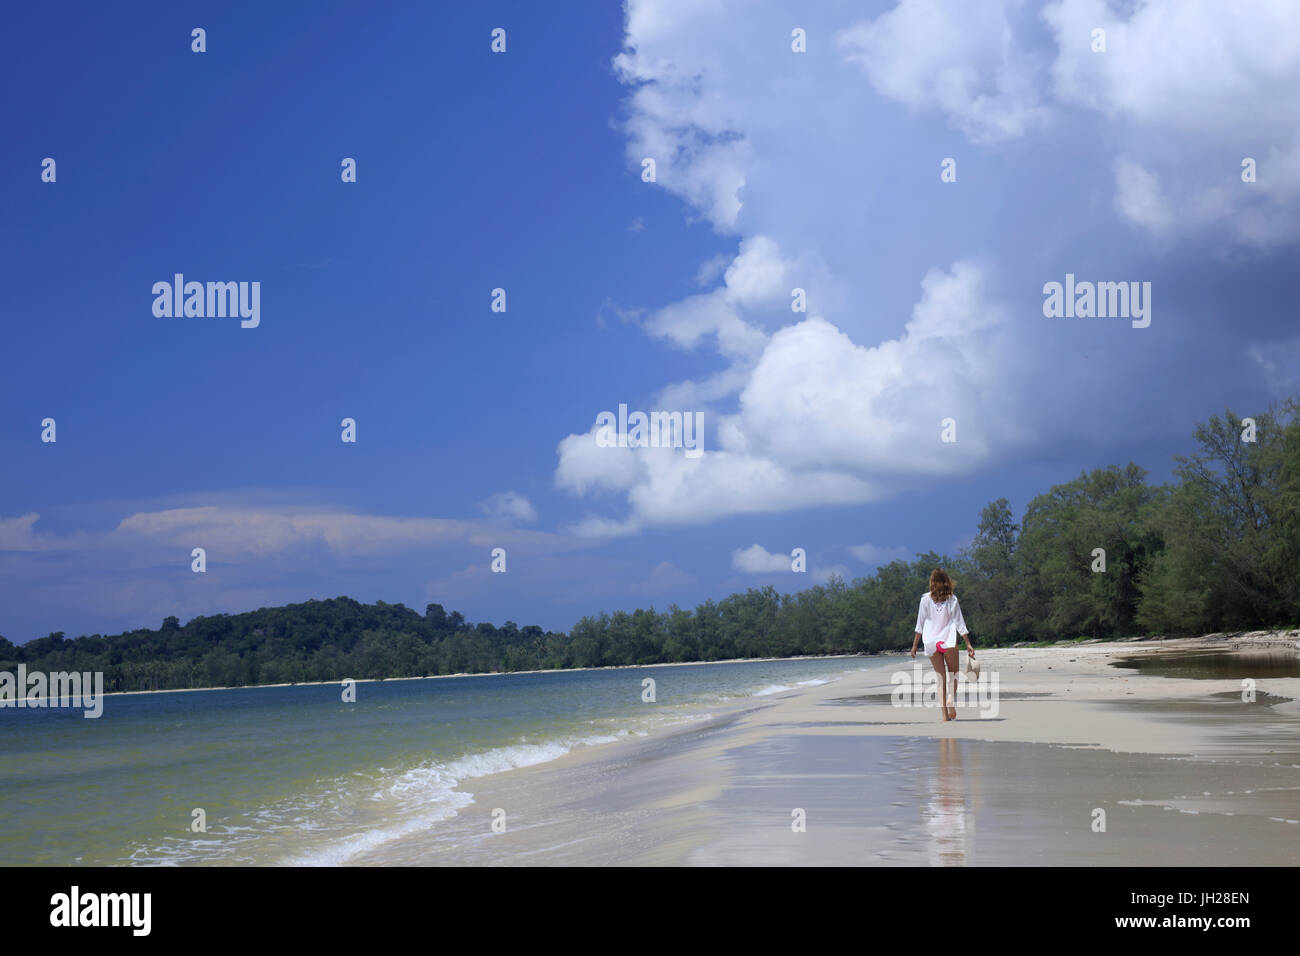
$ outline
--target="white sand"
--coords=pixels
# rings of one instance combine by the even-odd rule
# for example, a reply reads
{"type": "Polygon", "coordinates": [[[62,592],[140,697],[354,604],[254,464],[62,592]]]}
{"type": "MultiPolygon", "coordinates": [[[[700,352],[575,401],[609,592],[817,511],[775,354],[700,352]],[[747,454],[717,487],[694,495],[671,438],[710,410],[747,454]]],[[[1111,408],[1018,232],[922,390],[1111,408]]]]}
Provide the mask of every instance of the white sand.
{"type": "Polygon", "coordinates": [[[956,722],[942,722],[937,708],[891,705],[892,675],[915,673],[906,654],[882,670],[851,672],[835,682],[747,700],[709,722],[630,741],[576,751],[554,762],[473,780],[474,804],[424,835],[358,859],[358,863],[607,864],[1067,864],[1296,865],[1300,852],[1300,678],[1257,678],[1254,702],[1243,701],[1241,680],[1173,679],[1110,666],[1118,657],[1208,650],[1300,654],[1300,631],[1173,640],[976,650],[986,681],[997,673],[999,697],[997,718],[981,720],[975,708],[961,708],[956,722]],[[491,810],[507,810],[507,833],[490,832],[491,810]],[[800,809],[808,816],[806,831],[794,833],[790,815],[800,809]],[[1108,815],[1106,832],[1093,828],[1098,809],[1108,815]]]}

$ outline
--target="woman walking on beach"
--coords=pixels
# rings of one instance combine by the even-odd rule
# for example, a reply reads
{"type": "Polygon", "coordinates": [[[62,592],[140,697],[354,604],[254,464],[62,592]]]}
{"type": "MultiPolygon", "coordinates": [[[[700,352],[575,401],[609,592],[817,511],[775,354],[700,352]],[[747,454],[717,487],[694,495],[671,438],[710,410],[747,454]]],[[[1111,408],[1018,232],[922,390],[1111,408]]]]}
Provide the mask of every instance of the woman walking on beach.
{"type": "Polygon", "coordinates": [[[924,650],[938,674],[941,696],[942,720],[956,720],[956,688],[959,663],[958,636],[965,640],[968,656],[975,657],[968,631],[950,577],[943,568],[934,568],[930,574],[929,589],[921,598],[911,655],[915,659],[918,642],[924,642],[924,650]]]}

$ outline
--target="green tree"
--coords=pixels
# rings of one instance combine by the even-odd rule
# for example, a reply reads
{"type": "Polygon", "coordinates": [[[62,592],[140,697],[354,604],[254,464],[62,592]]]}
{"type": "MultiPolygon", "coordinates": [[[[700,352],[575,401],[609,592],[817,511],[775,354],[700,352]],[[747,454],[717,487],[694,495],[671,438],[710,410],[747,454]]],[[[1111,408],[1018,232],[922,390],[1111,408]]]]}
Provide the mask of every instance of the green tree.
{"type": "Polygon", "coordinates": [[[1131,463],[1125,467],[1112,466],[1087,473],[1032,500],[1026,510],[1015,555],[1017,574],[1021,581],[1013,607],[1017,628],[1038,639],[1084,636],[1116,636],[1133,632],[1140,593],[1138,581],[1162,546],[1158,530],[1154,525],[1152,504],[1163,494],[1145,485],[1145,470],[1131,463]],[[1100,566],[1098,548],[1103,552],[1105,571],[1093,571],[1094,565],[1100,566]]]}
{"type": "Polygon", "coordinates": [[[1280,415],[1270,412],[1256,416],[1253,436],[1230,409],[1195,428],[1198,452],[1176,458],[1179,483],[1158,518],[1166,547],[1143,580],[1139,621],[1150,630],[1174,632],[1259,627],[1297,619],[1300,607],[1296,568],[1300,568],[1297,504],[1300,499],[1300,426],[1293,399],[1280,415]]]}
{"type": "Polygon", "coordinates": [[[1016,573],[1015,556],[1019,526],[1014,520],[1008,499],[1000,498],[985,506],[980,515],[977,531],[970,547],[962,557],[958,571],[962,579],[960,599],[964,616],[969,616],[968,625],[981,643],[999,643],[1016,638],[1018,629],[1013,607],[1018,581],[1016,573]]]}

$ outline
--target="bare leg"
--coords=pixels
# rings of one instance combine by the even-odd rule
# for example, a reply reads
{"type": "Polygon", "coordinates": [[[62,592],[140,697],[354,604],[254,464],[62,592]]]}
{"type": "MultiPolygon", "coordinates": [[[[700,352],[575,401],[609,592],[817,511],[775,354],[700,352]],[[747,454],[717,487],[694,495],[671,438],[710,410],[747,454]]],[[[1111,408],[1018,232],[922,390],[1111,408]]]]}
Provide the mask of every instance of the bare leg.
{"type": "Polygon", "coordinates": [[[949,715],[944,653],[936,651],[937,652],[929,657],[938,676],[941,710],[941,719],[945,721],[952,719],[949,715]]]}
{"type": "Polygon", "coordinates": [[[948,695],[951,719],[955,720],[957,716],[956,707],[956,690],[959,666],[959,650],[954,647],[945,650],[944,655],[947,667],[947,682],[949,686],[948,695]]]}

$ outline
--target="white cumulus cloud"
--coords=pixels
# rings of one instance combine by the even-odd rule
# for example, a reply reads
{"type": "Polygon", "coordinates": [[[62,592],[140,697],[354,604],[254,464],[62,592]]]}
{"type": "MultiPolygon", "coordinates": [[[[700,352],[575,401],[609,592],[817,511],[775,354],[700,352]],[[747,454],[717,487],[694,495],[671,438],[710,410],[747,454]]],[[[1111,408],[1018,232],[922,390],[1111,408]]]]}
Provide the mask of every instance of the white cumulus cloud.
{"type": "Polygon", "coordinates": [[[861,67],[879,94],[915,109],[938,109],[973,142],[994,142],[1017,137],[1046,120],[1047,110],[1040,100],[1034,69],[1035,56],[1015,39],[1007,10],[1021,6],[1018,2],[991,0],[969,3],[949,3],[938,0],[905,0],[873,20],[858,23],[837,33],[836,42],[846,58],[861,67]]]}
{"type": "Polygon", "coordinates": [[[792,558],[786,555],[770,553],[759,544],[755,543],[748,548],[733,550],[732,555],[732,565],[735,570],[747,573],[758,573],[790,571],[792,558]]]}

